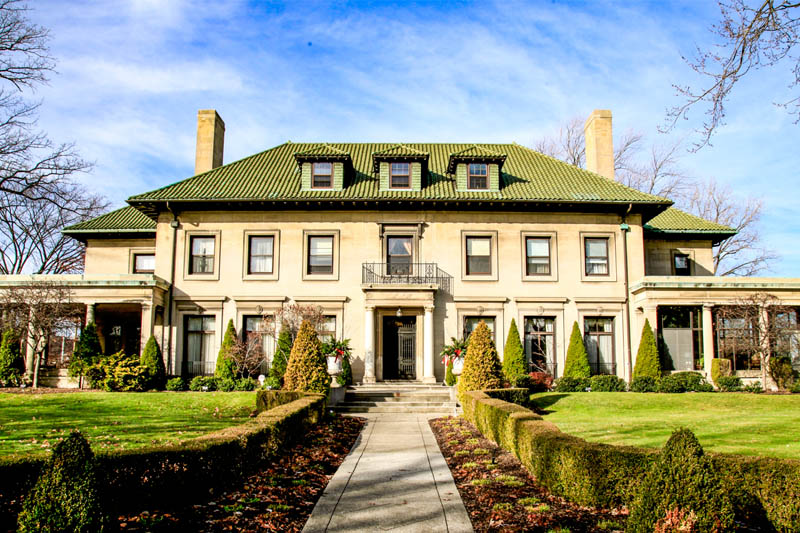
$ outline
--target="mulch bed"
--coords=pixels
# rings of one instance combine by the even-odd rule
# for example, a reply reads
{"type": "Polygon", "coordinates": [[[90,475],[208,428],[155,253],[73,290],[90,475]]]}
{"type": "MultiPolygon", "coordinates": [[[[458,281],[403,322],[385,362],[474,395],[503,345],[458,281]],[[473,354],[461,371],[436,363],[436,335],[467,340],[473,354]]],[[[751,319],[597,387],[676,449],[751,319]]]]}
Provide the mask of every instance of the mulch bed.
{"type": "Polygon", "coordinates": [[[219,495],[211,495],[207,501],[178,508],[153,509],[136,514],[119,516],[120,532],[201,531],[267,531],[298,532],[302,530],[322,492],[354,444],[366,419],[334,415],[331,419],[312,428],[304,437],[303,441],[290,448],[271,464],[244,480],[241,485],[219,495]]]}
{"type": "Polygon", "coordinates": [[[516,457],[484,438],[474,426],[462,418],[445,417],[429,421],[476,531],[583,532],[595,531],[604,532],[624,531],[628,511],[616,509],[609,510],[580,506],[550,494],[536,483],[516,457]]]}

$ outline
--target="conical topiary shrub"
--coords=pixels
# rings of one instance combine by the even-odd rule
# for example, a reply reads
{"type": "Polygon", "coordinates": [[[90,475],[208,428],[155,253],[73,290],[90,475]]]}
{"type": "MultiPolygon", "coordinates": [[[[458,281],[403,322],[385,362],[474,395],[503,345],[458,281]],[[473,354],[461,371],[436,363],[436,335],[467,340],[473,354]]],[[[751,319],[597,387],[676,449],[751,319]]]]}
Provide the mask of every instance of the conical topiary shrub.
{"type": "Polygon", "coordinates": [[[470,336],[462,372],[458,380],[458,393],[461,398],[464,392],[476,390],[494,389],[502,387],[503,383],[502,371],[497,351],[491,337],[491,333],[485,323],[481,321],[470,336]]]}
{"type": "Polygon", "coordinates": [[[445,383],[448,387],[452,387],[457,383],[457,379],[453,371],[453,364],[454,364],[452,359],[448,359],[446,367],[445,379],[445,383]]]}
{"type": "Polygon", "coordinates": [[[234,347],[236,339],[236,332],[232,318],[228,323],[220,350],[216,362],[215,373],[215,377],[222,379],[235,379],[236,365],[230,355],[231,349],[234,347]]]}
{"type": "Polygon", "coordinates": [[[52,455],[43,468],[39,478],[31,491],[23,501],[23,506],[18,518],[18,533],[92,532],[109,531],[110,520],[104,513],[99,490],[98,472],[94,455],[87,441],[79,432],[75,431],[54,447],[52,455]]]}
{"type": "Polygon", "coordinates": [[[154,336],[151,335],[147,342],[140,358],[140,366],[146,370],[147,380],[146,388],[150,389],[163,390],[166,383],[166,371],[161,350],[154,336]]]}
{"type": "Polygon", "coordinates": [[[646,319],[643,328],[633,373],[633,379],[647,377],[657,379],[661,378],[661,372],[657,347],[655,337],[648,319],[646,319]]]}
{"type": "Polygon", "coordinates": [[[68,371],[70,377],[76,377],[80,378],[86,374],[88,367],[95,363],[100,355],[102,355],[102,349],[96,327],[96,325],[93,321],[86,324],[82,331],[73,351],[68,371]]]}
{"type": "Polygon", "coordinates": [[[734,512],[731,500],[722,483],[712,462],[704,453],[694,434],[689,429],[679,429],[674,432],[644,478],[631,507],[626,530],[635,533],[652,533],[655,524],[669,513],[677,510],[694,513],[698,531],[732,531],[734,524],[734,512]]]}
{"type": "Polygon", "coordinates": [[[328,395],[331,378],[327,371],[327,365],[321,350],[321,345],[316,332],[310,322],[303,321],[293,345],[284,378],[284,390],[316,392],[328,395]]]}
{"type": "Polygon", "coordinates": [[[513,386],[516,386],[519,379],[526,375],[526,361],[523,347],[517,327],[514,319],[512,319],[505,346],[502,366],[502,370],[506,380],[513,386]]]}
{"type": "Polygon", "coordinates": [[[282,387],[285,374],[292,348],[292,343],[291,332],[288,326],[284,324],[281,329],[277,342],[277,346],[270,369],[270,376],[277,379],[282,387]]]}
{"type": "Polygon", "coordinates": [[[570,378],[589,378],[591,374],[588,357],[580,330],[577,322],[574,322],[567,353],[563,377],[570,378]]]}
{"type": "Polygon", "coordinates": [[[17,385],[20,380],[24,364],[21,357],[17,337],[11,329],[8,329],[2,333],[2,340],[0,343],[0,386],[6,386],[17,385]]]}

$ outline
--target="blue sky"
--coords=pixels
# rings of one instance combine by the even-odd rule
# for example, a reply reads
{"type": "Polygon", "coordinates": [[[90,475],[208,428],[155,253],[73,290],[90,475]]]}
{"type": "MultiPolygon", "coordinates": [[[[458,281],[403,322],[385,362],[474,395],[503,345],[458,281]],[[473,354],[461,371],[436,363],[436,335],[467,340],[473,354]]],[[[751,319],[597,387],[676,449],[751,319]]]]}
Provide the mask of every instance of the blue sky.
{"type": "MultiPolygon", "coordinates": [[[[33,3],[32,20],[51,29],[58,73],[35,95],[43,100],[40,124],[55,141],[75,141],[83,156],[97,164],[85,182],[120,207],[128,196],[188,177],[193,172],[196,110],[215,107],[226,122],[225,163],[286,141],[431,141],[516,142],[529,146],[568,119],[587,116],[594,108],[612,108],[616,134],[631,130],[645,133],[650,142],[667,144],[676,139],[692,140],[691,131],[702,117],[698,109],[668,137],[657,132],[669,107],[679,102],[671,84],[697,81],[681,57],[710,42],[709,26],[719,16],[715,2],[497,2],[339,3],[152,0],[81,1],[41,0],[33,3]]],[[[728,105],[727,125],[714,137],[714,146],[683,157],[682,166],[692,176],[713,178],[732,187],[738,195],[762,197],[766,205],[761,229],[767,243],[782,254],[771,275],[800,277],[800,217],[797,210],[800,126],[771,102],[791,99],[789,66],[757,73],[742,83],[728,105]]]]}

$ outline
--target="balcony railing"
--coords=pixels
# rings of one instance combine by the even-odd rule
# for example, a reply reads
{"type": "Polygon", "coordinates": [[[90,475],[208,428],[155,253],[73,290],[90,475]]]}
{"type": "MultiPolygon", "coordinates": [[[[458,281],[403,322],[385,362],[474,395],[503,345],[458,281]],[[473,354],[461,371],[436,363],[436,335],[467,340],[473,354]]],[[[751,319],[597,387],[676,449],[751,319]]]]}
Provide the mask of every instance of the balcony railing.
{"type": "Polygon", "coordinates": [[[436,263],[362,263],[362,284],[397,284],[426,285],[437,284],[442,291],[450,292],[452,276],[440,269],[436,263]]]}
{"type": "Polygon", "coordinates": [[[183,361],[183,375],[188,378],[191,378],[197,376],[209,376],[214,374],[216,362],[214,361],[183,361]]]}

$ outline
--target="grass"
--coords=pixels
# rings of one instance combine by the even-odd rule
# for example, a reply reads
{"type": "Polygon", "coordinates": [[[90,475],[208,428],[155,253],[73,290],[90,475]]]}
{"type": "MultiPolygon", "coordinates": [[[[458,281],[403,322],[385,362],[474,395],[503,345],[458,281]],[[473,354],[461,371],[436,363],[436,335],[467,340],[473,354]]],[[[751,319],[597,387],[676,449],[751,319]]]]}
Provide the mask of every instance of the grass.
{"type": "Polygon", "coordinates": [[[715,452],[800,459],[800,445],[795,428],[800,427],[800,395],[761,395],[741,393],[695,393],[673,394],[607,393],[543,393],[532,395],[531,400],[538,408],[546,411],[545,419],[554,423],[564,432],[596,442],[658,448],[663,446],[674,429],[685,426],[694,432],[706,450],[715,452]]]}
{"type": "Polygon", "coordinates": [[[127,393],[88,392],[45,394],[18,394],[0,393],[0,456],[18,453],[29,454],[43,454],[52,448],[59,438],[64,437],[72,430],[78,429],[86,435],[95,451],[106,449],[129,449],[152,445],[161,445],[191,438],[246,421],[255,404],[255,392],[174,393],[170,392],[127,393]]]}

